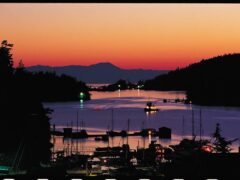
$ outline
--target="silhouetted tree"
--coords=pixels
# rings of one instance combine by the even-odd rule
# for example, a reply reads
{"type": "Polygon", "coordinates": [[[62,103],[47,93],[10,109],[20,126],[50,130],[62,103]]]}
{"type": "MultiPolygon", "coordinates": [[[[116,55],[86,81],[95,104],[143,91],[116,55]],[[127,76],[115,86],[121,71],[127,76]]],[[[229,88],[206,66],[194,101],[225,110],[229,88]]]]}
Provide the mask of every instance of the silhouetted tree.
{"type": "Polygon", "coordinates": [[[213,148],[214,146],[214,151],[218,153],[230,153],[230,152],[232,149],[231,150],[230,146],[233,142],[237,140],[238,139],[231,140],[227,140],[223,137],[222,137],[221,133],[220,124],[218,123],[217,122],[215,131],[212,135],[214,139],[213,146],[214,144],[213,148]]]}
{"type": "Polygon", "coordinates": [[[40,99],[37,94],[33,92],[34,86],[27,80],[30,80],[30,74],[24,71],[24,67],[22,61],[14,71],[12,56],[10,52],[13,45],[8,43],[7,41],[3,41],[0,50],[0,79],[1,77],[0,86],[0,95],[1,99],[0,104],[0,140],[1,144],[0,153],[9,153],[11,152],[21,159],[20,164],[21,167],[29,168],[33,166],[37,165],[41,162],[49,162],[51,155],[50,130],[50,126],[48,114],[52,111],[48,109],[44,109],[40,99]],[[16,155],[18,151],[20,154],[16,155]]]}
{"type": "Polygon", "coordinates": [[[18,66],[17,65],[16,70],[25,70],[25,68],[24,64],[22,60],[20,60],[18,66]]]}
{"type": "Polygon", "coordinates": [[[58,75],[57,76],[55,72],[41,72],[33,73],[28,72],[29,82],[27,83],[31,83],[34,87],[34,91],[44,102],[57,101],[76,101],[80,99],[80,92],[84,93],[84,99],[82,100],[89,100],[90,98],[90,94],[88,88],[84,82],[78,81],[74,78],[63,74],[64,75],[58,75]]]}
{"type": "Polygon", "coordinates": [[[8,81],[9,81],[13,73],[13,61],[12,57],[11,50],[13,46],[14,45],[10,44],[5,40],[3,41],[2,41],[0,49],[0,79],[1,83],[8,81]]]}
{"type": "Polygon", "coordinates": [[[49,162],[51,155],[51,150],[52,145],[50,142],[51,135],[50,134],[50,119],[48,115],[53,111],[43,107],[42,102],[47,101],[63,101],[78,100],[81,92],[84,94],[83,99],[86,100],[90,99],[90,94],[85,83],[77,80],[69,76],[64,75],[58,76],[54,73],[45,72],[31,73],[26,70],[22,60],[21,59],[18,65],[14,70],[13,65],[12,53],[10,53],[13,46],[6,41],[3,41],[0,48],[0,95],[1,99],[0,104],[0,142],[1,144],[0,153],[11,153],[15,154],[13,158],[17,157],[17,152],[19,152],[22,158],[21,167],[28,168],[35,166],[39,166],[40,162],[49,162]]]}

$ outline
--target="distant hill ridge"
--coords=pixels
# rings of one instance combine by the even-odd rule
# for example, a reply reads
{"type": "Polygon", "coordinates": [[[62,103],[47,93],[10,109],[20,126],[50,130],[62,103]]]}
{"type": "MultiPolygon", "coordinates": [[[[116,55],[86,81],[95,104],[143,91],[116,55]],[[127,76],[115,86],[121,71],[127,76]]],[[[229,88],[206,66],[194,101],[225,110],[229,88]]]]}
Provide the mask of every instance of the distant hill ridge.
{"type": "Polygon", "coordinates": [[[108,62],[103,62],[95,64],[89,66],[73,65],[56,67],[39,65],[27,67],[27,70],[31,72],[37,72],[41,71],[46,72],[46,71],[53,72],[53,70],[57,74],[64,74],[69,75],[87,83],[113,83],[119,80],[119,79],[123,79],[132,82],[137,82],[140,80],[145,80],[150,79],[158,75],[164,74],[168,72],[168,70],[153,70],[135,69],[125,70],[127,69],[122,69],[108,62]]]}
{"type": "Polygon", "coordinates": [[[152,90],[183,90],[187,91],[187,98],[196,104],[205,105],[235,106],[240,106],[240,94],[239,96],[240,88],[239,84],[240,70],[240,53],[235,53],[233,54],[228,54],[221,56],[219,56],[204,60],[204,59],[197,63],[192,64],[187,67],[168,72],[167,74],[158,76],[152,79],[145,82],[145,89],[152,90]]]}

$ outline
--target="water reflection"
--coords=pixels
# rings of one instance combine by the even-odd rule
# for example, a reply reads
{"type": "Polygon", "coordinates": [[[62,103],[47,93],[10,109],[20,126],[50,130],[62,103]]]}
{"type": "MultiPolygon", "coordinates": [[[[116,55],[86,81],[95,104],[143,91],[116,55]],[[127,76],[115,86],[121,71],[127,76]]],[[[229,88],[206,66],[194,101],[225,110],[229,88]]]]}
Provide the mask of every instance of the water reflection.
{"type": "Polygon", "coordinates": [[[114,98],[118,97],[119,93],[121,93],[121,97],[131,97],[131,98],[140,96],[145,99],[147,100],[162,99],[175,99],[177,98],[182,99],[186,98],[186,96],[185,91],[147,91],[141,90],[137,89],[139,90],[121,90],[110,92],[98,92],[94,91],[90,92],[92,94],[91,98],[93,99],[97,99],[114,98]]]}
{"type": "Polygon", "coordinates": [[[83,104],[84,102],[81,98],[80,103],[80,109],[83,109],[83,104]]]}
{"type": "MultiPolygon", "coordinates": [[[[106,133],[106,130],[110,128],[111,124],[111,118],[110,110],[114,108],[114,130],[120,131],[127,129],[127,122],[129,118],[131,122],[130,131],[138,131],[144,128],[152,128],[157,129],[163,126],[171,128],[173,133],[171,141],[162,140],[157,137],[151,137],[151,140],[155,140],[163,145],[167,145],[177,143],[184,137],[191,137],[192,131],[192,109],[194,112],[194,122],[195,133],[198,137],[200,133],[200,123],[199,110],[202,109],[202,136],[208,138],[214,131],[217,123],[221,124],[223,136],[227,138],[239,138],[240,116],[240,108],[210,107],[204,106],[188,105],[180,103],[163,103],[162,99],[173,99],[177,98],[182,99],[186,97],[185,92],[164,92],[154,91],[132,90],[109,92],[91,92],[93,100],[85,102],[73,102],[51,103],[45,103],[44,106],[53,109],[54,111],[51,115],[51,124],[56,124],[56,129],[61,130],[72,122],[74,132],[77,128],[76,115],[76,111],[79,110],[79,120],[80,122],[83,118],[85,123],[84,127],[89,134],[100,133],[106,133]],[[146,103],[149,99],[154,102],[159,111],[155,113],[151,113],[145,114],[144,109],[146,103]]],[[[93,137],[86,140],[74,140],[74,144],[78,144],[82,149],[85,146],[94,148],[98,146],[107,146],[108,142],[95,141],[93,137]]],[[[148,146],[149,138],[135,137],[131,136],[128,140],[131,148],[135,148],[138,146],[148,146]]],[[[109,146],[126,143],[127,139],[119,137],[115,137],[109,140],[109,146]]],[[[56,148],[63,148],[69,146],[66,139],[63,143],[61,136],[56,138],[56,148]]],[[[235,148],[239,145],[236,142],[235,148]]]]}
{"type": "MultiPolygon", "coordinates": [[[[109,142],[101,141],[97,141],[93,138],[73,140],[69,139],[65,139],[62,137],[55,137],[55,151],[65,150],[66,151],[70,153],[70,151],[75,152],[77,151],[83,153],[88,154],[94,152],[95,148],[98,147],[105,147],[110,146],[108,147],[121,146],[127,143],[127,137],[113,137],[109,138],[109,142]]],[[[129,143],[131,149],[143,148],[147,148],[151,141],[155,141],[158,143],[162,144],[163,146],[167,146],[171,144],[175,144],[181,140],[181,137],[174,135],[173,136],[172,140],[164,139],[160,139],[156,137],[150,135],[146,137],[129,136],[128,139],[128,145],[129,143]]],[[[191,138],[190,135],[189,138],[191,138]]]]}

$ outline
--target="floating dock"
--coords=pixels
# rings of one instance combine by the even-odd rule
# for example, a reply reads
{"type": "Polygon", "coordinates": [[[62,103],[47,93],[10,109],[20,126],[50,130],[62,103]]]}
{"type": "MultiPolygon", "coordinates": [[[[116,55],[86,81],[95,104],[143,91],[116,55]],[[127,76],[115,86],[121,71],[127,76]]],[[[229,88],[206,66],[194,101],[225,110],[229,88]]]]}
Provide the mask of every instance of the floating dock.
{"type": "Polygon", "coordinates": [[[57,136],[62,136],[65,138],[76,138],[74,139],[80,138],[78,139],[85,138],[98,137],[100,138],[108,136],[109,137],[119,137],[136,136],[140,136],[145,137],[149,135],[154,136],[159,136],[159,138],[171,138],[171,129],[166,127],[161,127],[158,131],[152,128],[142,129],[141,131],[137,131],[129,133],[123,130],[121,131],[106,131],[106,133],[98,134],[88,134],[86,130],[82,130],[79,132],[72,132],[72,129],[70,128],[64,128],[64,132],[58,131],[51,131],[51,134],[57,136]]]}

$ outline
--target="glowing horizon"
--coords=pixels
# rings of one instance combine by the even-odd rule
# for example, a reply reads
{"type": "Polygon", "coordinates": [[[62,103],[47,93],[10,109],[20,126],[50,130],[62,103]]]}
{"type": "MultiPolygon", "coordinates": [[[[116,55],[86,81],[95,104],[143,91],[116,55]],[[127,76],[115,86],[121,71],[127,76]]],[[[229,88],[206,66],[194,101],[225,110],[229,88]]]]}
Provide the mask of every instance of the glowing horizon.
{"type": "Polygon", "coordinates": [[[240,4],[149,4],[145,3],[133,4],[110,4],[58,3],[53,4],[49,3],[44,4],[32,3],[25,4],[9,3],[0,3],[0,18],[2,27],[0,35],[0,40],[6,40],[14,44],[13,51],[14,64],[17,65],[21,58],[26,66],[39,65],[57,66],[76,65],[81,65],[85,66],[102,62],[109,62],[123,69],[153,69],[170,70],[185,66],[198,61],[220,55],[240,52],[240,25],[238,21],[240,18],[240,4]]]}

